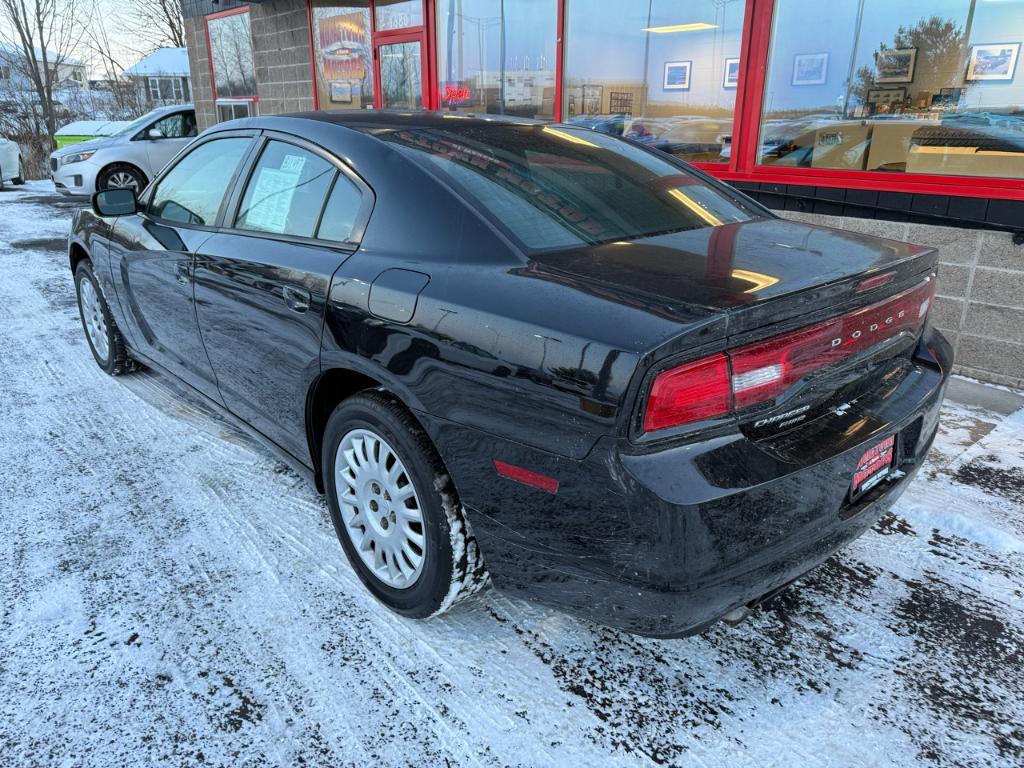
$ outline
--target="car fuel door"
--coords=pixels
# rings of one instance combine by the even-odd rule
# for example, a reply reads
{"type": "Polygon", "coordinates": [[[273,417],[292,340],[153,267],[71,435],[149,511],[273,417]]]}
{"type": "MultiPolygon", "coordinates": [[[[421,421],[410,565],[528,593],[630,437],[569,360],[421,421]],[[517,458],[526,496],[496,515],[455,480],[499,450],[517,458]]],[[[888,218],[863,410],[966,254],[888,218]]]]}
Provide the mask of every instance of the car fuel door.
{"type": "Polygon", "coordinates": [[[110,242],[111,267],[123,311],[128,322],[130,336],[140,352],[210,397],[220,400],[212,368],[203,346],[197,324],[193,291],[193,276],[196,250],[212,236],[209,231],[172,227],[152,220],[145,216],[125,216],[116,222],[110,242]]]}

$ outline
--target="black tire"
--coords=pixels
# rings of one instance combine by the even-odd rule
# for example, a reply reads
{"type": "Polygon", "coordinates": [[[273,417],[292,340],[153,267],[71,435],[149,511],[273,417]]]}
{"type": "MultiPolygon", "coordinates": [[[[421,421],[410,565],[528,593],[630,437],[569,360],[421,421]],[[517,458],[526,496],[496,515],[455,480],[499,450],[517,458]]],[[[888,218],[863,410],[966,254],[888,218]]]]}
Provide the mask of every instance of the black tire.
{"type": "Polygon", "coordinates": [[[116,376],[136,370],[138,366],[129,354],[123,337],[117,326],[102,292],[99,282],[96,278],[90,260],[84,259],[76,266],[75,277],[76,297],[84,334],[94,358],[101,369],[110,375],[116,376]],[[83,307],[83,284],[86,280],[90,282],[98,301],[98,308],[105,322],[107,347],[105,356],[98,349],[90,334],[86,318],[86,311],[83,307]]]}
{"type": "Polygon", "coordinates": [[[412,618],[423,618],[442,613],[460,600],[479,591],[488,583],[488,577],[478,545],[470,530],[455,488],[435,448],[418,422],[397,400],[377,389],[355,395],[339,404],[329,418],[323,439],[322,468],[327,499],[336,532],[352,566],[363,583],[376,598],[397,613],[412,618]],[[362,561],[346,529],[339,502],[335,469],[336,455],[345,435],[356,428],[375,432],[390,445],[404,465],[420,501],[425,542],[422,570],[411,586],[396,588],[384,583],[362,561]]]}
{"type": "Polygon", "coordinates": [[[20,186],[25,184],[25,175],[23,162],[21,158],[19,158],[18,175],[12,180],[12,184],[20,186]]]}
{"type": "Polygon", "coordinates": [[[134,166],[122,163],[117,163],[103,169],[97,177],[97,191],[102,191],[107,189],[130,186],[130,184],[123,184],[116,185],[111,182],[119,177],[128,177],[134,181],[136,194],[140,194],[148,183],[143,173],[134,166]]]}

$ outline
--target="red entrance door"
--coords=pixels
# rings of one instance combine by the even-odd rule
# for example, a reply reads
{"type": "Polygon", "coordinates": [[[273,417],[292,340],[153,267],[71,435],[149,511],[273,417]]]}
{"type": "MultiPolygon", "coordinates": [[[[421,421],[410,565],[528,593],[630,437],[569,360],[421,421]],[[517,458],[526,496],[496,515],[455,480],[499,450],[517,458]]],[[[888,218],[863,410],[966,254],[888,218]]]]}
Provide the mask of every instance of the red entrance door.
{"type": "Polygon", "coordinates": [[[373,28],[374,75],[379,86],[376,90],[376,108],[411,110],[431,107],[431,79],[427,39],[428,21],[432,11],[430,0],[373,0],[373,28]]]}

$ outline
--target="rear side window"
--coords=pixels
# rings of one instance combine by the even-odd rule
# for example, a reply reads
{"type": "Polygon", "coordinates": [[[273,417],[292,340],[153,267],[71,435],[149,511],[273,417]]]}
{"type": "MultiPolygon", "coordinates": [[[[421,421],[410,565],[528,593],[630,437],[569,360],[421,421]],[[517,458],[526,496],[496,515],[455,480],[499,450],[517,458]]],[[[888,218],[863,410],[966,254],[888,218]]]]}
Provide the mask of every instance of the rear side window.
{"type": "Polygon", "coordinates": [[[303,237],[313,237],[329,190],[337,172],[335,166],[316,154],[284,142],[270,141],[265,147],[252,173],[246,188],[235,226],[241,229],[303,237]]]}
{"type": "Polygon", "coordinates": [[[528,251],[561,249],[628,240],[745,221],[763,214],[668,160],[631,143],[591,131],[564,126],[505,124],[478,126],[412,128],[376,133],[445,179],[463,196],[528,251]]]}
{"type": "Polygon", "coordinates": [[[149,213],[159,219],[182,224],[211,226],[215,223],[219,209],[238,166],[251,142],[250,137],[231,137],[206,142],[185,156],[158,184],[149,205],[149,213]]]}
{"type": "Polygon", "coordinates": [[[317,238],[341,243],[352,242],[354,228],[362,203],[362,195],[356,186],[343,175],[339,174],[324,211],[317,238]]]}

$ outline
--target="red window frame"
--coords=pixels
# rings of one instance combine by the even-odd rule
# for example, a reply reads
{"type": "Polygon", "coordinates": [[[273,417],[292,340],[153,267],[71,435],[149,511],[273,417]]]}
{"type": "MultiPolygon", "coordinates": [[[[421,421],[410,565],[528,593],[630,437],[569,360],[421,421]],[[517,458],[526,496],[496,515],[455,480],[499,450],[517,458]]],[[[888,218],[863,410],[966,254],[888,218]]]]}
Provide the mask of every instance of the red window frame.
{"type": "MultiPolygon", "coordinates": [[[[759,165],[757,159],[775,0],[747,0],[740,51],[740,78],[737,86],[730,163],[694,163],[698,167],[723,180],[757,183],[772,183],[925,194],[1024,200],[1024,181],[1017,179],[801,168],[789,168],[759,165]]],[[[377,33],[374,0],[370,0],[371,37],[374,56],[375,106],[380,109],[382,96],[379,84],[379,64],[377,52],[381,43],[420,39],[423,58],[424,109],[437,109],[441,106],[438,90],[436,12],[435,0],[424,0],[424,25],[377,33]]],[[[563,78],[566,32],[565,0],[557,0],[554,121],[563,120],[563,78]]],[[[310,23],[310,43],[315,107],[319,109],[316,81],[311,0],[306,0],[310,23]]],[[[207,19],[238,12],[248,7],[212,15],[207,19]]]]}
{"type": "MultiPolygon", "coordinates": [[[[368,0],[373,75],[374,79],[374,109],[381,109],[383,104],[383,96],[380,84],[379,49],[383,45],[407,42],[419,42],[421,50],[421,85],[424,91],[423,96],[424,109],[437,109],[439,105],[436,76],[436,57],[431,55],[435,51],[436,41],[434,25],[434,3],[430,0],[422,0],[424,7],[424,24],[396,29],[378,31],[376,27],[376,15],[375,0],[368,0]]],[[[310,48],[312,85],[314,109],[320,110],[319,96],[317,84],[317,67],[312,8],[312,0],[306,0],[310,48]]],[[[339,6],[344,4],[345,0],[336,0],[339,6]]]]}
{"type": "MultiPolygon", "coordinates": [[[[209,29],[209,21],[243,13],[250,13],[250,39],[251,37],[251,20],[250,5],[238,7],[204,16],[204,28],[211,81],[211,92],[213,96],[214,111],[216,116],[216,106],[218,98],[213,61],[213,54],[209,29]]],[[[248,101],[258,104],[259,100],[259,84],[254,60],[254,67],[253,76],[257,92],[251,96],[227,97],[233,101],[248,101]]]]}

